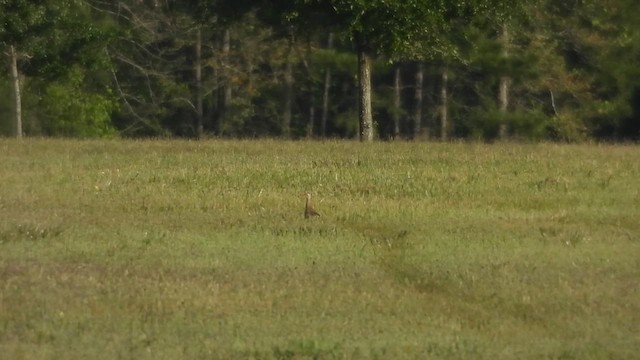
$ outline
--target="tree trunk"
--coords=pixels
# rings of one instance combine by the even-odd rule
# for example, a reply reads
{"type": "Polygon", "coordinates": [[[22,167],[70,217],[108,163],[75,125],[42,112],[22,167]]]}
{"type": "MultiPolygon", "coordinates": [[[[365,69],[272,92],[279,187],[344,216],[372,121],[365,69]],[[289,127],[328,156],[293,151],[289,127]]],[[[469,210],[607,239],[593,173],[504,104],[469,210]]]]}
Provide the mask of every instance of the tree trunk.
{"type": "Polygon", "coordinates": [[[293,39],[291,37],[288,52],[286,56],[284,79],[285,85],[285,93],[283,113],[283,135],[288,138],[290,137],[291,133],[292,108],[293,96],[293,66],[292,62],[293,43],[293,39]]]}
{"type": "Polygon", "coordinates": [[[22,119],[21,98],[21,94],[19,74],[17,61],[18,57],[17,51],[12,44],[10,47],[10,53],[11,71],[12,81],[14,89],[15,111],[15,133],[17,138],[22,138],[23,135],[22,130],[22,119]]]}
{"type": "MultiPolygon", "coordinates": [[[[230,71],[226,70],[225,73],[225,80],[224,99],[225,107],[229,107],[232,100],[232,96],[231,77],[230,71]]],[[[230,67],[230,30],[227,28],[224,33],[223,48],[223,57],[225,62],[225,66],[230,67]]]]}
{"type": "Polygon", "coordinates": [[[312,92],[310,96],[309,117],[309,121],[307,135],[310,138],[314,136],[315,118],[315,107],[314,105],[315,101],[315,97],[312,92]]]}
{"type": "Polygon", "coordinates": [[[309,119],[307,133],[307,137],[313,137],[315,132],[316,114],[316,101],[314,88],[315,86],[313,79],[312,72],[310,65],[307,59],[311,57],[312,52],[311,41],[307,37],[306,56],[301,56],[302,62],[306,71],[307,79],[306,81],[309,98],[309,119]]]}
{"type": "MultiPolygon", "coordinates": [[[[508,125],[506,121],[509,103],[509,90],[511,82],[511,78],[506,75],[500,76],[499,85],[499,106],[501,118],[499,130],[499,135],[500,139],[505,139],[508,132],[508,125]]],[[[507,26],[505,23],[502,28],[501,43],[502,41],[502,54],[505,59],[508,57],[509,35],[507,26]]]]}
{"type": "Polygon", "coordinates": [[[201,28],[198,28],[196,33],[195,56],[195,80],[196,102],[196,134],[197,138],[202,138],[204,133],[203,106],[203,97],[202,78],[201,53],[202,43],[201,28]]]}
{"type": "Polygon", "coordinates": [[[371,78],[371,62],[368,54],[360,47],[357,51],[358,63],[359,102],[359,129],[360,141],[364,141],[371,142],[373,139],[373,130],[372,107],[371,103],[372,99],[371,78]]]}
{"type": "Polygon", "coordinates": [[[400,64],[396,63],[394,71],[394,97],[392,118],[393,120],[393,139],[399,139],[400,133],[400,124],[401,102],[401,73],[400,64]]]}
{"type": "Polygon", "coordinates": [[[415,99],[414,122],[414,139],[418,139],[420,135],[421,131],[422,116],[423,98],[423,76],[424,72],[423,65],[420,61],[417,65],[415,77],[415,99]]]}
{"type": "Polygon", "coordinates": [[[221,62],[221,73],[222,82],[221,86],[222,88],[221,97],[219,100],[219,114],[217,128],[218,135],[223,135],[225,128],[225,123],[227,122],[229,114],[229,110],[232,99],[231,74],[229,70],[230,52],[230,32],[229,27],[223,30],[221,62]]]}
{"type": "Polygon", "coordinates": [[[220,95],[220,90],[219,86],[220,82],[219,77],[219,70],[217,66],[213,66],[212,70],[211,79],[212,82],[211,87],[212,89],[209,94],[206,98],[206,102],[208,111],[206,112],[207,116],[207,122],[212,128],[211,130],[217,134],[217,122],[219,111],[220,101],[219,103],[220,95]]]}
{"type": "Polygon", "coordinates": [[[326,138],[326,132],[328,119],[329,105],[329,99],[331,83],[331,69],[327,68],[325,74],[323,96],[322,112],[321,117],[321,136],[326,138]]]}
{"type": "Polygon", "coordinates": [[[499,108],[501,116],[501,120],[499,130],[499,135],[500,139],[506,139],[508,131],[507,117],[509,101],[509,89],[511,81],[510,77],[506,76],[501,76],[499,86],[499,108]]]}
{"type": "MultiPolygon", "coordinates": [[[[322,111],[321,120],[321,136],[326,138],[326,130],[328,117],[329,107],[329,100],[331,81],[331,68],[327,67],[325,74],[324,84],[323,99],[322,111]]],[[[333,44],[333,34],[329,32],[328,44],[327,49],[331,49],[333,44]]]]}
{"type": "Polygon", "coordinates": [[[449,119],[448,118],[448,96],[447,89],[448,79],[448,75],[446,67],[442,70],[441,93],[441,140],[445,142],[448,138],[449,119]]]}

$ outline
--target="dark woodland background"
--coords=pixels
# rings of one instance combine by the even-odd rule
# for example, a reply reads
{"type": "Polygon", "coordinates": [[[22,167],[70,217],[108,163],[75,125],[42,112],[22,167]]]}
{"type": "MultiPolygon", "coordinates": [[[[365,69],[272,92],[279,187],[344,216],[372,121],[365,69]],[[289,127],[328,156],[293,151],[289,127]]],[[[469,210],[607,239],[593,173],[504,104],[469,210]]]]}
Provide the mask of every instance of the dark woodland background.
{"type": "Polygon", "coordinates": [[[358,48],[371,55],[372,108],[375,136],[382,139],[477,139],[489,141],[500,138],[562,141],[605,140],[638,140],[640,133],[640,11],[636,0],[534,0],[515,6],[508,1],[435,1],[293,0],[272,2],[240,0],[182,1],[105,0],[37,1],[0,1],[0,50],[6,71],[0,74],[0,134],[5,136],[124,137],[276,137],[291,138],[318,137],[351,138],[359,134],[358,48]]]}

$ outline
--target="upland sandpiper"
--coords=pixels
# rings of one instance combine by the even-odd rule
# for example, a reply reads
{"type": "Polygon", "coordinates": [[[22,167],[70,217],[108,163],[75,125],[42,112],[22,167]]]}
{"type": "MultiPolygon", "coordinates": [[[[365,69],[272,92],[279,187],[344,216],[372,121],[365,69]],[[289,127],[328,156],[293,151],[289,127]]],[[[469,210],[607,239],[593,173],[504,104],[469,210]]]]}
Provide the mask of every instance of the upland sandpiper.
{"type": "Polygon", "coordinates": [[[321,215],[312,207],[311,199],[311,195],[310,192],[305,194],[306,198],[304,214],[304,217],[307,218],[319,216],[321,215]]]}

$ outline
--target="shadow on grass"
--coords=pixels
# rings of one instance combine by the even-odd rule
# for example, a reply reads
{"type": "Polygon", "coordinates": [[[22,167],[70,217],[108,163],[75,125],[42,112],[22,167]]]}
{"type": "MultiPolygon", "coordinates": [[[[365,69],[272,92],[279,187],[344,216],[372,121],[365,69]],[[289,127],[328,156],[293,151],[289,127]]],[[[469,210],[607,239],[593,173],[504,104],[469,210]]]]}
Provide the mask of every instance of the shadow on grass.
{"type": "Polygon", "coordinates": [[[408,232],[397,233],[395,237],[385,239],[383,246],[379,246],[376,255],[381,268],[395,280],[399,285],[410,287],[419,292],[432,294],[436,293],[445,294],[451,293],[451,281],[447,275],[433,270],[429,264],[419,265],[411,260],[411,253],[415,251],[411,238],[407,238],[408,232]]]}
{"type": "Polygon", "coordinates": [[[32,224],[26,223],[24,224],[19,224],[11,226],[7,228],[0,229],[0,244],[4,243],[24,241],[40,241],[59,237],[64,231],[65,229],[58,225],[52,225],[32,224]]]}

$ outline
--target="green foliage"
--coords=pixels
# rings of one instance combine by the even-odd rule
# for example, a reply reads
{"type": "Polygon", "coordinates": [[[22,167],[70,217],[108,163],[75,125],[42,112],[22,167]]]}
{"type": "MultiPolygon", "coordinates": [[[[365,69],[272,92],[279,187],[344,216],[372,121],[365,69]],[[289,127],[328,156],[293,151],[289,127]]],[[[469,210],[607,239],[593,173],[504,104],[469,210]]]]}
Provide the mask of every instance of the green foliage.
{"type": "MultiPolygon", "coordinates": [[[[366,52],[391,56],[414,53],[414,48],[421,46],[421,40],[431,35],[435,31],[440,30],[443,22],[443,7],[440,1],[367,1],[355,0],[351,1],[337,0],[306,0],[301,2],[305,6],[314,5],[330,17],[335,28],[355,41],[356,45],[366,52]]],[[[306,21],[314,22],[314,18],[306,21]]]]}
{"type": "MultiPolygon", "coordinates": [[[[559,2],[548,0],[517,2],[501,0],[429,1],[350,0],[228,1],[161,2],[128,0],[112,2],[4,0],[0,4],[0,51],[4,52],[13,44],[19,52],[18,64],[25,90],[25,126],[27,134],[66,134],[71,137],[102,133],[112,126],[123,136],[196,136],[196,124],[202,119],[205,133],[220,136],[279,136],[282,131],[284,64],[290,54],[293,60],[294,93],[291,133],[304,136],[311,125],[309,114],[315,111],[314,128],[318,123],[323,104],[324,75],[331,72],[327,132],[330,136],[351,137],[355,127],[350,122],[356,106],[356,51],[363,50],[374,56],[373,104],[380,129],[387,129],[390,122],[392,85],[388,62],[403,66],[402,114],[413,113],[414,96],[411,63],[420,60],[440,73],[443,65],[450,69],[451,125],[455,136],[493,138],[500,114],[495,112],[498,82],[505,76],[510,78],[511,135],[521,138],[579,141],[590,138],[629,139],[640,138],[640,73],[636,65],[640,47],[637,3],[632,0],[559,2]],[[39,97],[73,100],[86,93],[89,103],[87,113],[111,113],[110,118],[71,124],[58,120],[78,103],[63,111],[61,103],[47,102],[51,115],[39,108],[39,97]],[[201,34],[200,82],[195,79],[197,33],[201,34]],[[82,85],[71,80],[68,71],[85,73],[82,85]],[[223,34],[228,30],[231,35],[229,54],[223,51],[223,34]],[[332,49],[325,49],[329,32],[335,35],[332,49]],[[196,94],[203,96],[201,118],[196,94]],[[229,105],[225,99],[226,89],[232,90],[229,105]],[[116,95],[119,105],[108,104],[116,95]]],[[[424,132],[436,133],[439,77],[426,75],[424,93],[424,132]]],[[[13,110],[8,96],[0,107],[0,117],[10,120],[13,110]]],[[[403,136],[412,137],[409,126],[402,126],[403,136]]]]}
{"type": "Polygon", "coordinates": [[[47,84],[41,99],[40,110],[40,119],[44,133],[51,136],[82,137],[80,138],[112,136],[117,133],[112,125],[111,120],[112,113],[117,109],[117,103],[114,95],[108,92],[102,93],[90,93],[83,85],[85,81],[85,75],[82,70],[77,68],[70,70],[67,77],[56,82],[47,84]]]}
{"type": "Polygon", "coordinates": [[[251,103],[251,98],[247,97],[234,97],[227,110],[229,112],[228,121],[223,124],[223,128],[221,130],[221,134],[234,137],[250,136],[257,133],[255,132],[261,127],[251,123],[251,120],[255,114],[254,113],[254,108],[251,103]]]}
{"type": "MultiPolygon", "coordinates": [[[[470,114],[464,125],[472,138],[491,140],[498,138],[500,124],[505,123],[508,127],[510,137],[521,139],[536,140],[541,140],[548,138],[551,124],[551,119],[542,112],[538,110],[532,110],[526,111],[522,110],[509,112],[505,114],[497,109],[493,108],[483,111],[477,111],[470,114]]],[[[559,120],[553,123],[557,126],[557,136],[567,141],[570,135],[572,140],[577,140],[576,134],[570,132],[569,125],[559,120]]]]}
{"type": "Polygon", "coordinates": [[[103,28],[91,24],[92,20],[88,9],[88,5],[79,0],[57,1],[44,0],[40,1],[8,0],[0,2],[0,44],[3,48],[11,45],[16,47],[21,54],[31,60],[23,63],[27,72],[52,77],[62,70],[63,65],[80,62],[87,66],[91,65],[89,59],[94,56],[85,48],[103,44],[106,40],[103,28]]]}
{"type": "Polygon", "coordinates": [[[588,130],[585,126],[584,122],[575,114],[565,112],[563,114],[549,118],[549,137],[555,140],[558,140],[566,142],[577,142],[586,141],[589,137],[588,130]]]}
{"type": "Polygon", "coordinates": [[[355,138],[358,133],[358,114],[355,110],[350,112],[343,112],[339,114],[334,120],[335,126],[344,134],[348,137],[355,138]]]}
{"type": "MultiPolygon", "coordinates": [[[[312,67],[321,71],[328,68],[334,72],[350,74],[355,74],[357,70],[357,60],[355,55],[350,52],[338,51],[334,49],[317,49],[312,55],[311,62],[312,60],[312,67]]],[[[321,74],[318,74],[318,78],[321,78],[321,74]]]]}
{"type": "MultiPolygon", "coordinates": [[[[9,80],[2,76],[0,76],[0,114],[11,114],[13,110],[13,101],[12,88],[9,80]]],[[[9,136],[16,133],[15,132],[13,121],[11,121],[11,116],[3,116],[0,119],[0,136],[9,136]]]]}
{"type": "MultiPolygon", "coordinates": [[[[111,117],[117,105],[114,101],[109,84],[104,77],[104,71],[108,66],[103,47],[109,38],[108,28],[94,22],[88,5],[83,2],[74,0],[65,2],[47,1],[5,1],[0,4],[0,45],[17,47],[18,56],[18,69],[22,95],[27,108],[23,109],[25,129],[34,136],[40,134],[85,137],[113,135],[115,131],[111,123],[111,117]]],[[[2,114],[13,114],[15,110],[13,105],[2,114]]]]}
{"type": "Polygon", "coordinates": [[[630,14],[637,14],[637,7],[625,0],[607,3],[588,1],[562,4],[549,2],[547,12],[541,18],[548,26],[554,40],[553,45],[558,46],[558,50],[570,75],[566,76],[557,73],[555,68],[553,72],[571,93],[572,113],[580,113],[584,127],[588,128],[589,134],[602,138],[636,138],[640,132],[638,117],[632,110],[635,101],[634,92],[638,86],[637,77],[637,67],[633,66],[638,54],[637,45],[639,32],[635,21],[630,21],[630,14]],[[562,29],[571,29],[565,33],[557,32],[562,29]]]}
{"type": "Polygon", "coordinates": [[[22,46],[34,36],[41,36],[51,28],[53,17],[49,10],[51,9],[52,2],[42,1],[14,0],[5,0],[0,3],[0,44],[4,47],[8,45],[22,46]]]}

